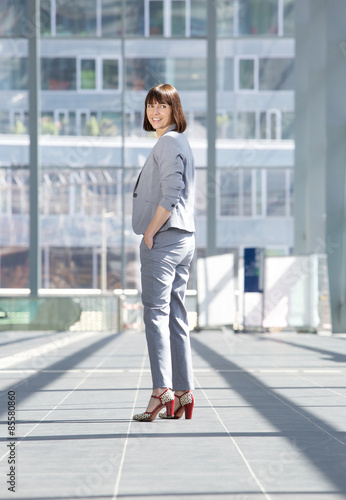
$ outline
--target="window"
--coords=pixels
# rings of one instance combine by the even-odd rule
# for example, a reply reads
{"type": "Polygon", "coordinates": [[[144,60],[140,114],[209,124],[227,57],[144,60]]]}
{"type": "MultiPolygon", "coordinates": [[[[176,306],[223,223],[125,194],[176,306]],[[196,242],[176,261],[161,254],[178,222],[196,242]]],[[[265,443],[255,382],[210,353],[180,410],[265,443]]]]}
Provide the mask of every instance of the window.
{"type": "Polygon", "coordinates": [[[234,126],[233,113],[224,113],[222,114],[218,114],[216,119],[217,129],[217,139],[233,139],[234,137],[234,126]]]}
{"type": "Polygon", "coordinates": [[[237,112],[237,139],[256,139],[256,112],[237,112]]]}
{"type": "Polygon", "coordinates": [[[144,1],[132,0],[126,0],[126,27],[127,35],[136,36],[144,36],[144,1]]]}
{"type": "Polygon", "coordinates": [[[294,123],[295,113],[293,112],[283,112],[281,113],[282,119],[281,125],[282,133],[282,139],[289,140],[293,140],[294,138],[294,123]]]}
{"type": "Polygon", "coordinates": [[[259,90],[273,90],[277,91],[284,90],[294,90],[294,60],[286,58],[264,58],[259,60],[259,90]]]}
{"type": "Polygon", "coordinates": [[[1,57],[0,60],[0,90],[27,90],[28,86],[28,62],[27,58],[19,57],[5,57],[7,58],[1,57]]]}
{"type": "Polygon", "coordinates": [[[255,60],[251,58],[247,59],[239,59],[239,90],[255,90],[255,60]]]}
{"type": "Polygon", "coordinates": [[[76,58],[41,58],[41,78],[42,90],[76,90],[76,58]]]}
{"type": "Polygon", "coordinates": [[[220,188],[220,216],[236,216],[240,215],[239,206],[239,170],[234,171],[220,172],[219,182],[220,188]]]}
{"type": "Polygon", "coordinates": [[[206,90],[206,59],[183,59],[174,59],[174,73],[172,76],[173,85],[180,90],[206,90]]]}
{"type": "Polygon", "coordinates": [[[294,9],[294,0],[284,0],[284,8],[283,31],[285,36],[294,36],[295,30],[294,9]]]}
{"type": "Polygon", "coordinates": [[[231,58],[225,58],[224,61],[224,82],[223,89],[226,91],[233,91],[234,87],[234,60],[231,58]]]}
{"type": "Polygon", "coordinates": [[[28,31],[27,20],[27,0],[1,0],[0,11],[0,36],[19,36],[26,35],[28,31]]]}
{"type": "Polygon", "coordinates": [[[252,170],[241,170],[242,178],[242,204],[241,202],[242,208],[242,216],[252,216],[252,170]]]}
{"type": "Polygon", "coordinates": [[[47,35],[51,35],[51,0],[40,0],[40,24],[41,34],[42,36],[47,35]]]}
{"type": "Polygon", "coordinates": [[[276,110],[271,110],[269,111],[260,113],[260,138],[270,140],[277,140],[281,139],[281,116],[280,111],[276,110]]]}
{"type": "Polygon", "coordinates": [[[145,13],[146,23],[145,32],[146,36],[154,36],[156,35],[169,37],[172,36],[189,36],[187,27],[186,18],[187,5],[190,6],[190,0],[145,0],[145,13]]]}
{"type": "Polygon", "coordinates": [[[121,121],[122,117],[121,113],[113,112],[101,112],[101,118],[99,126],[100,126],[100,136],[115,136],[120,135],[121,131],[121,121]]]}
{"type": "Polygon", "coordinates": [[[216,33],[217,31],[217,36],[222,37],[229,37],[233,36],[234,28],[233,29],[234,7],[234,0],[219,0],[216,5],[217,5],[217,26],[216,33]]]}
{"type": "Polygon", "coordinates": [[[0,134],[5,134],[10,132],[9,121],[9,112],[7,111],[0,111],[0,134]]]}
{"type": "Polygon", "coordinates": [[[56,34],[62,36],[79,35],[96,36],[96,0],[70,0],[59,0],[56,4],[56,34]]]}
{"type": "Polygon", "coordinates": [[[149,0],[149,31],[150,35],[163,35],[164,31],[164,2],[161,0],[149,0]]]}
{"type": "Polygon", "coordinates": [[[206,36],[207,28],[206,30],[207,6],[207,2],[204,0],[190,0],[190,9],[191,13],[190,28],[190,35],[193,37],[202,37],[206,36]]]}
{"type": "Polygon", "coordinates": [[[102,0],[102,17],[101,21],[102,25],[102,37],[109,37],[120,36],[122,33],[122,0],[102,0]]]}
{"type": "Polygon", "coordinates": [[[171,6],[171,36],[185,36],[186,30],[186,0],[173,0],[171,6]]]}
{"type": "Polygon", "coordinates": [[[115,90],[119,89],[119,61],[116,59],[103,59],[103,71],[102,75],[103,79],[103,83],[102,86],[103,90],[115,90]]]}
{"type": "Polygon", "coordinates": [[[155,85],[160,83],[164,83],[166,79],[165,76],[165,59],[126,59],[126,88],[129,90],[148,90],[155,85]]]}
{"type": "Polygon", "coordinates": [[[81,73],[80,78],[80,88],[83,90],[96,90],[96,63],[95,59],[82,59],[80,62],[80,69],[81,73]]]}
{"type": "Polygon", "coordinates": [[[268,216],[279,216],[281,217],[286,215],[286,172],[283,170],[279,170],[275,169],[271,170],[267,169],[266,176],[266,182],[267,208],[266,212],[268,216]]]}
{"type": "Polygon", "coordinates": [[[237,170],[219,171],[220,195],[220,216],[238,216],[251,217],[253,210],[253,176],[255,172],[250,169],[239,169],[237,170]]]}
{"type": "Polygon", "coordinates": [[[239,0],[239,35],[274,35],[278,33],[278,0],[239,0]]]}

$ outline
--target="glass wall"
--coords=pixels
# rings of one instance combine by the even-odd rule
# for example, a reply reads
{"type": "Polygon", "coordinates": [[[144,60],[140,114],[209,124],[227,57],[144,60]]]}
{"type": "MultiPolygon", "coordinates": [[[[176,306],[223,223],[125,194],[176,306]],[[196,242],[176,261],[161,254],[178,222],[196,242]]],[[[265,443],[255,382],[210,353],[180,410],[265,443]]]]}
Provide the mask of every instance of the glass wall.
{"type": "MultiPolygon", "coordinates": [[[[203,0],[40,0],[41,37],[41,90],[40,151],[41,161],[40,212],[42,259],[42,288],[99,288],[101,284],[101,246],[107,241],[107,288],[139,288],[138,237],[133,234],[131,226],[132,192],[138,175],[157,137],[143,130],[143,105],[146,93],[156,83],[171,82],[180,92],[188,124],[187,133],[195,156],[197,189],[196,193],[197,255],[205,255],[207,243],[206,223],[210,196],[217,196],[217,249],[241,251],[253,236],[252,245],[284,248],[287,253],[292,245],[292,217],[294,114],[294,1],[290,0],[223,0],[215,1],[217,41],[216,179],[210,179],[207,162],[207,92],[209,75],[207,58],[208,30],[207,2],[203,0]],[[282,224],[273,236],[272,223],[278,219],[282,224]]],[[[25,0],[2,0],[0,7],[0,172],[0,288],[20,288],[29,286],[28,248],[29,244],[29,115],[28,38],[31,30],[25,0]]],[[[196,286],[194,268],[189,286],[196,286]]]]}

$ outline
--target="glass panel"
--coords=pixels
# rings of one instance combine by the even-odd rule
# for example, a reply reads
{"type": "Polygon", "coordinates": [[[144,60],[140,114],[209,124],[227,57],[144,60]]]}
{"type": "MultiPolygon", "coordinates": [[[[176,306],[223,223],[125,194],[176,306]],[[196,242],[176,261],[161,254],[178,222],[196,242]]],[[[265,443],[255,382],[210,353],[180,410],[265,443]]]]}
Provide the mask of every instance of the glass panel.
{"type": "Polygon", "coordinates": [[[42,90],[76,90],[76,58],[41,58],[41,86],[42,90]]]}
{"type": "Polygon", "coordinates": [[[224,85],[223,87],[225,91],[233,91],[234,89],[234,62],[233,58],[225,58],[224,61],[224,85]]]}
{"type": "Polygon", "coordinates": [[[239,62],[239,90],[253,90],[255,87],[255,77],[254,73],[255,61],[252,59],[240,59],[239,62]]]}
{"type": "Polygon", "coordinates": [[[282,139],[285,140],[293,140],[294,138],[294,125],[295,113],[293,112],[282,112],[281,115],[281,127],[282,139]]]}
{"type": "Polygon", "coordinates": [[[42,135],[58,135],[59,133],[59,128],[58,124],[54,122],[54,112],[45,111],[41,113],[41,129],[40,131],[42,135]]]}
{"type": "Polygon", "coordinates": [[[266,174],[267,180],[267,184],[266,188],[267,192],[267,216],[286,216],[286,209],[285,211],[286,204],[286,178],[285,171],[275,169],[271,170],[267,169],[266,174]]]}
{"type": "Polygon", "coordinates": [[[149,0],[149,17],[150,31],[150,35],[163,35],[164,29],[164,8],[163,1],[153,0],[149,0]]]}
{"type": "Polygon", "coordinates": [[[278,0],[239,0],[239,35],[273,35],[278,33],[278,0]]]}
{"type": "Polygon", "coordinates": [[[252,172],[250,171],[243,170],[243,215],[246,216],[251,216],[252,214],[252,172]]]}
{"type": "Polygon", "coordinates": [[[0,111],[0,134],[8,134],[10,131],[10,121],[9,112],[7,111],[0,111]]]}
{"type": "Polygon", "coordinates": [[[18,135],[22,135],[27,133],[28,132],[28,128],[27,119],[23,118],[23,117],[22,113],[15,113],[13,126],[11,129],[11,133],[18,135]]]}
{"type": "Polygon", "coordinates": [[[278,117],[276,113],[271,113],[270,116],[270,137],[268,137],[272,140],[274,140],[278,139],[278,117]]]}
{"type": "Polygon", "coordinates": [[[239,216],[239,171],[228,171],[226,172],[220,172],[220,216],[239,216]]]}
{"type": "Polygon", "coordinates": [[[28,288],[29,284],[29,250],[27,246],[6,246],[4,245],[0,247],[0,260],[1,264],[0,271],[0,288],[28,288]]]}
{"type": "Polygon", "coordinates": [[[185,12],[186,2],[185,0],[181,1],[182,0],[173,0],[171,6],[171,32],[172,36],[185,36],[186,14],[185,12]]]}
{"type": "Polygon", "coordinates": [[[1,0],[0,9],[0,36],[23,36],[27,35],[28,30],[27,21],[26,23],[27,15],[27,0],[1,0]]]}
{"type": "Polygon", "coordinates": [[[256,215],[261,217],[262,213],[262,170],[257,169],[255,172],[256,182],[256,215]]]}
{"type": "Polygon", "coordinates": [[[0,90],[28,90],[28,59],[23,57],[0,57],[0,90]]]}
{"type": "Polygon", "coordinates": [[[260,139],[264,139],[264,140],[268,138],[267,131],[267,113],[265,112],[260,112],[260,139]]]}
{"type": "Polygon", "coordinates": [[[102,12],[102,37],[114,37],[121,36],[122,32],[122,0],[102,0],[102,6],[101,4],[102,12]]]}
{"type": "Polygon", "coordinates": [[[56,34],[62,36],[79,35],[96,36],[96,0],[70,0],[59,0],[56,4],[56,34]]]}
{"type": "Polygon", "coordinates": [[[284,0],[284,27],[283,31],[285,36],[294,36],[295,32],[295,23],[294,4],[294,0],[284,0]]]}
{"type": "Polygon", "coordinates": [[[217,139],[233,139],[234,137],[234,124],[233,113],[226,113],[224,114],[218,114],[216,119],[217,125],[217,139]]]}
{"type": "Polygon", "coordinates": [[[81,81],[80,85],[82,90],[92,90],[96,89],[96,61],[93,59],[82,59],[81,62],[81,81]]]}
{"type": "Polygon", "coordinates": [[[229,37],[233,36],[234,28],[233,30],[234,14],[234,0],[219,0],[218,2],[214,2],[217,8],[217,36],[222,37],[229,37]]]}
{"type": "Polygon", "coordinates": [[[100,130],[100,136],[115,136],[120,135],[121,131],[121,113],[111,112],[101,112],[101,118],[99,126],[100,130]]]}
{"type": "Polygon", "coordinates": [[[195,211],[196,217],[205,216],[207,213],[207,204],[208,200],[207,185],[207,169],[203,168],[199,168],[201,169],[196,169],[196,190],[195,207],[195,211]]]}
{"type": "Polygon", "coordinates": [[[191,22],[190,29],[192,37],[202,37],[206,36],[207,30],[206,26],[207,10],[206,0],[191,0],[191,22]]]}
{"type": "Polygon", "coordinates": [[[259,60],[259,90],[273,90],[277,91],[284,90],[294,90],[294,60],[286,58],[268,58],[259,60]]]}
{"type": "Polygon", "coordinates": [[[51,34],[51,0],[40,0],[40,24],[41,34],[42,36],[51,34]]]}
{"type": "Polygon", "coordinates": [[[293,169],[289,171],[289,195],[290,199],[289,200],[289,213],[288,215],[292,217],[294,216],[294,171],[293,169]]]}
{"type": "Polygon", "coordinates": [[[237,115],[237,138],[244,139],[256,139],[256,116],[255,112],[239,112],[237,115]]]}
{"type": "Polygon", "coordinates": [[[179,91],[186,90],[206,90],[206,59],[194,59],[174,59],[174,75],[173,77],[174,85],[179,91]]]}
{"type": "Polygon", "coordinates": [[[105,90],[117,90],[119,87],[119,64],[118,60],[114,59],[115,60],[103,60],[103,81],[102,88],[105,90]]]}
{"type": "Polygon", "coordinates": [[[159,83],[162,83],[166,80],[165,75],[165,59],[126,59],[126,88],[129,90],[148,90],[155,85],[159,83]]]}
{"type": "Polygon", "coordinates": [[[126,0],[126,31],[127,35],[136,36],[144,36],[144,1],[132,0],[126,0]]]}

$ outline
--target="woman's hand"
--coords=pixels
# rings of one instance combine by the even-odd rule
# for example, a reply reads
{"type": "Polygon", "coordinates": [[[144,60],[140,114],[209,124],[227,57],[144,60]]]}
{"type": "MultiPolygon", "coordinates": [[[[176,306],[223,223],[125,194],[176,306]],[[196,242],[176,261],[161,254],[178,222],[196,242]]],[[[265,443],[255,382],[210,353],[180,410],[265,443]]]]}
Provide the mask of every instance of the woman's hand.
{"type": "Polygon", "coordinates": [[[154,242],[153,239],[155,235],[171,215],[171,212],[158,204],[155,214],[148,227],[144,234],[144,241],[148,248],[152,250],[154,242]]]}
{"type": "Polygon", "coordinates": [[[149,249],[151,250],[153,246],[153,236],[147,234],[147,230],[144,235],[144,242],[149,249]]]}

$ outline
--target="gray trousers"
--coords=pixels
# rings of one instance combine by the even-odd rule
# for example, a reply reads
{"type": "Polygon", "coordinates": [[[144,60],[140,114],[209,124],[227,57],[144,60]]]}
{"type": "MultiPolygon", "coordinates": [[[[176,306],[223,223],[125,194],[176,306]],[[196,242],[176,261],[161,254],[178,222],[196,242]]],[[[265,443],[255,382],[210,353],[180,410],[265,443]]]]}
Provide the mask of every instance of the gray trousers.
{"type": "Polygon", "coordinates": [[[189,275],[189,267],[194,254],[195,244],[194,234],[173,228],[157,233],[154,238],[154,244],[151,250],[145,245],[143,238],[140,247],[141,272],[142,290],[142,300],[144,308],[144,322],[153,384],[153,388],[168,387],[176,391],[184,391],[193,389],[194,385],[190,341],[189,330],[186,309],[184,303],[186,287],[189,275]]]}

